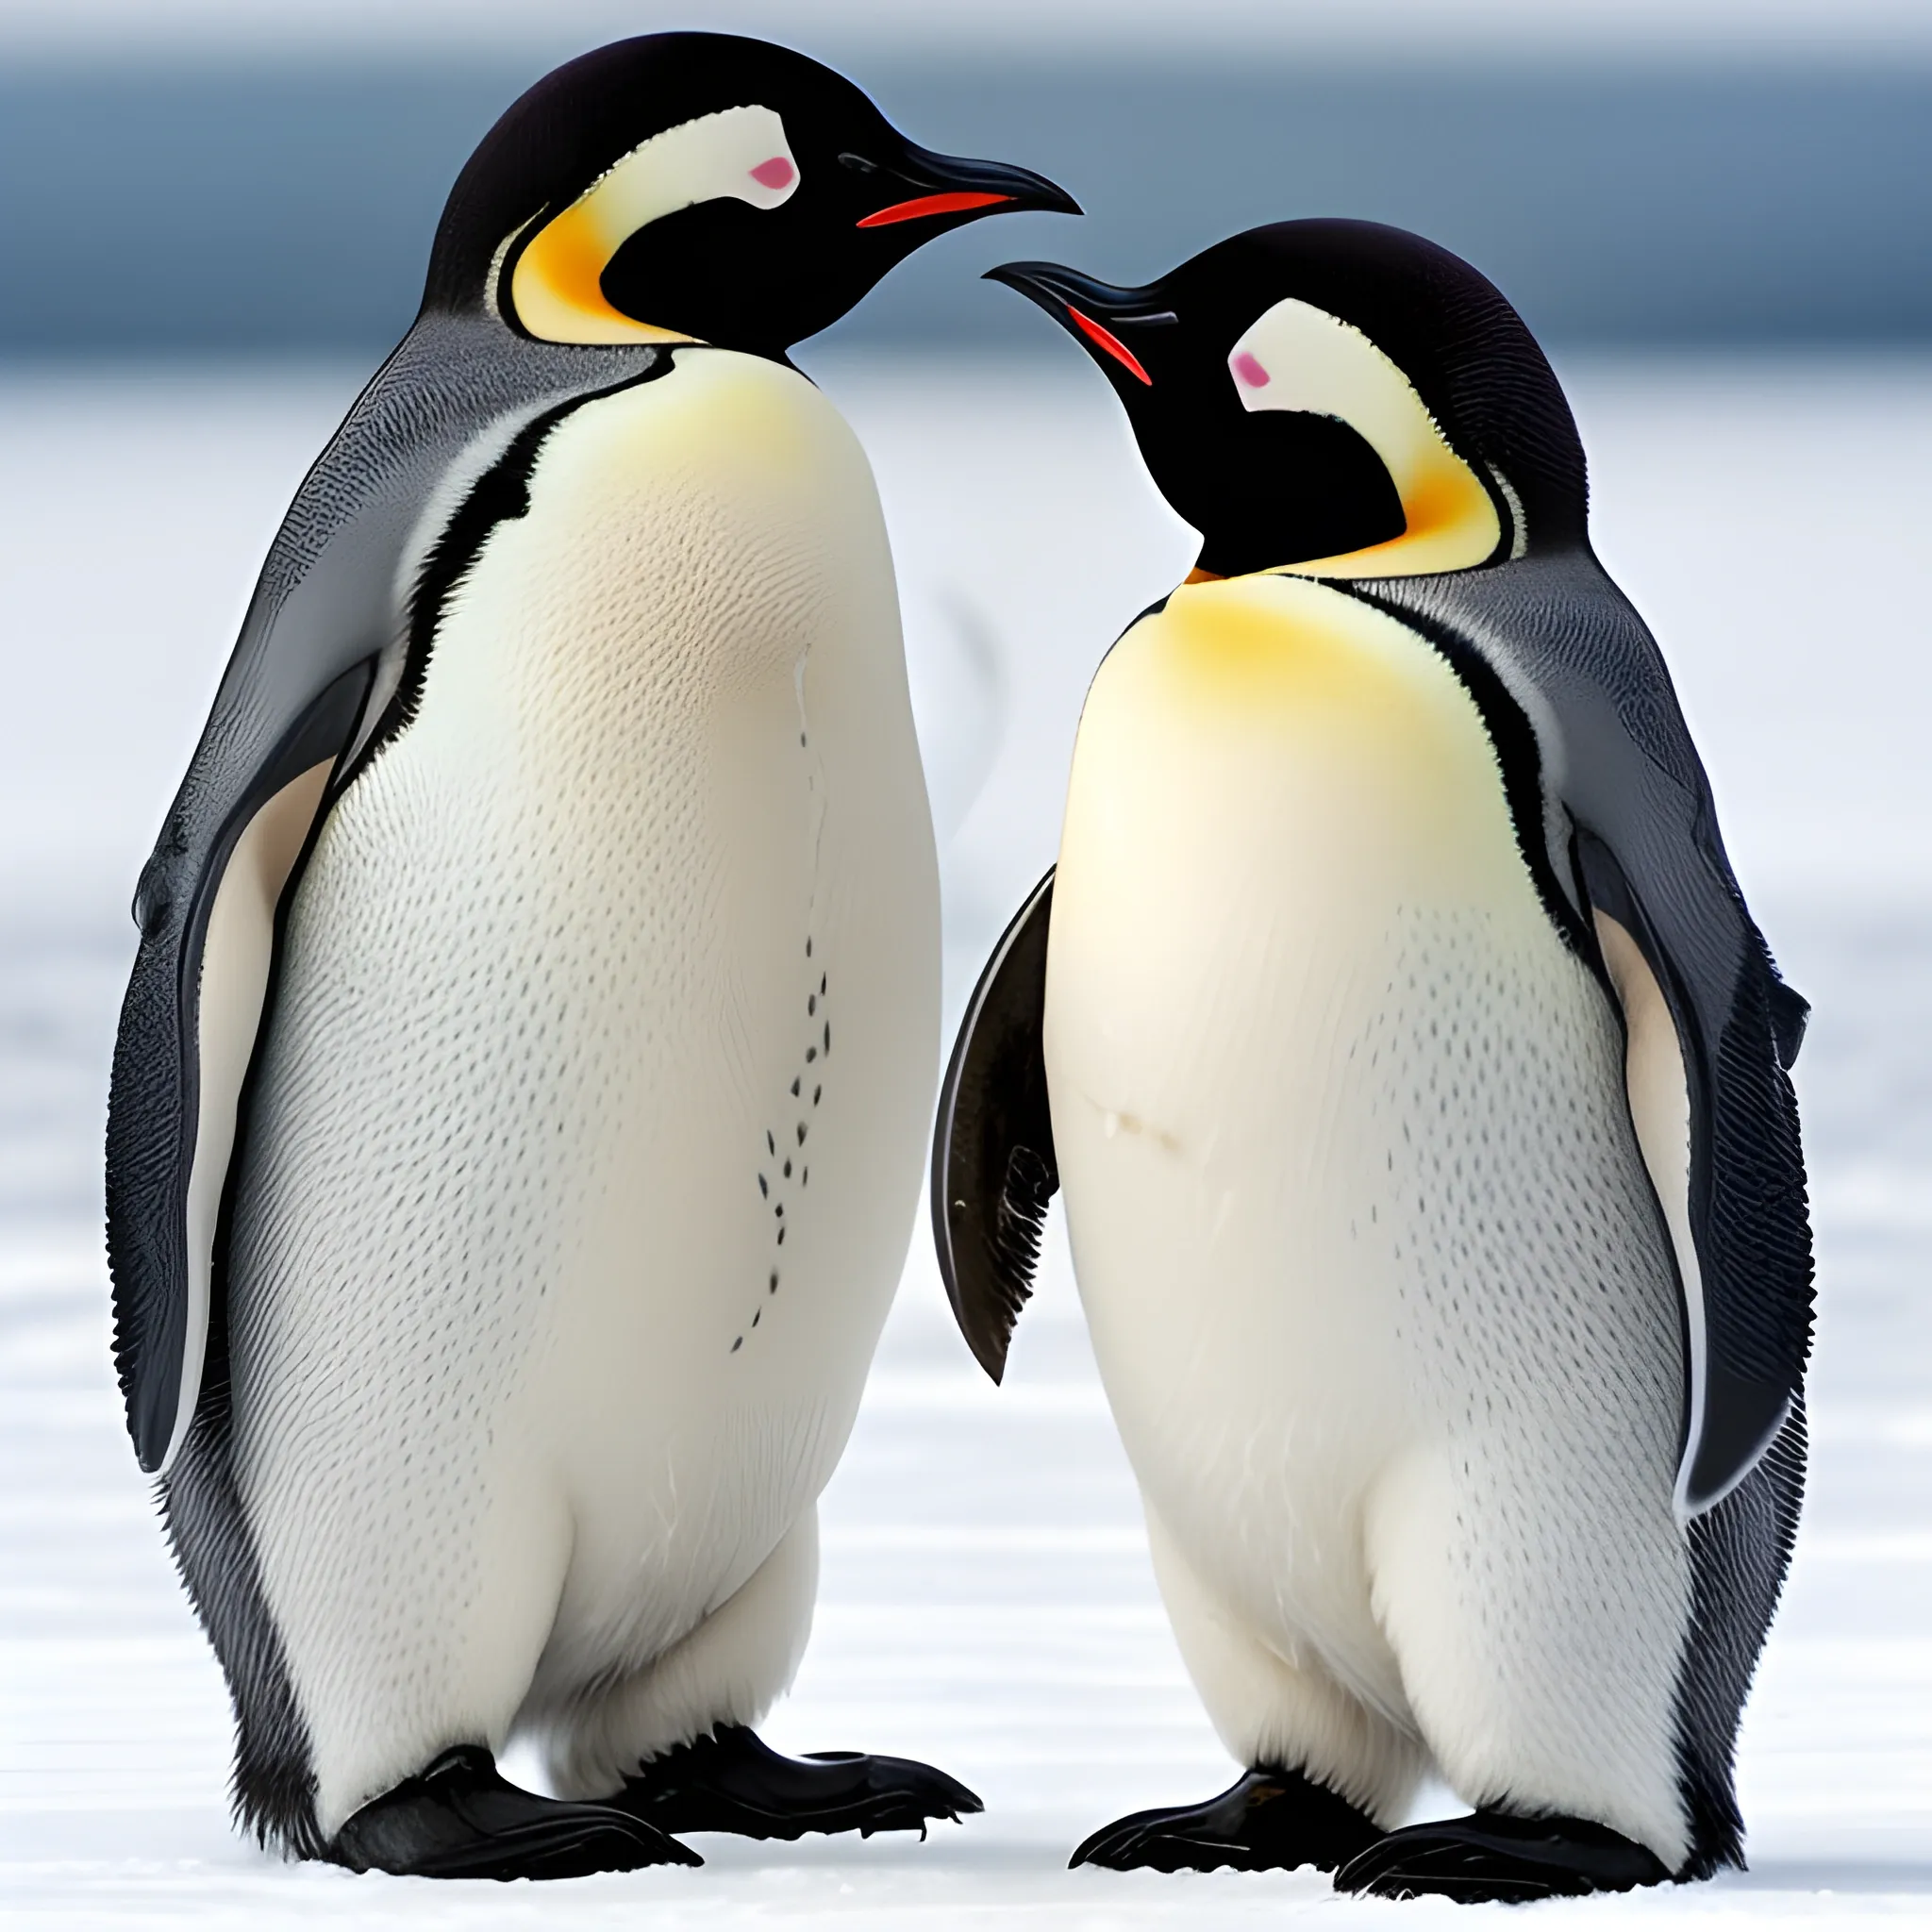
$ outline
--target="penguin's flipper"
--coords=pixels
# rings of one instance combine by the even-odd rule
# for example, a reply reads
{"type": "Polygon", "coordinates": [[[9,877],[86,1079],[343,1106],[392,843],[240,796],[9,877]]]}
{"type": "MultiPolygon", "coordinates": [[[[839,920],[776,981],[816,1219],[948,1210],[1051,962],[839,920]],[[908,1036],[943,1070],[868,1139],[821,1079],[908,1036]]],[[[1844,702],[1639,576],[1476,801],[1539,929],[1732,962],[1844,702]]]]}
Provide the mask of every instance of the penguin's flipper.
{"type": "Polygon", "coordinates": [[[142,937],[117,1034],[110,1098],[107,1170],[109,1257],[115,1291],[116,1352],[131,1433],[142,1469],[166,1473],[194,1414],[211,1314],[214,1232],[236,1136],[241,1096],[267,1000],[278,906],[308,841],[335,767],[354,734],[374,679],[373,658],[340,669],[325,661],[320,689],[275,692],[259,705],[278,724],[265,744],[247,743],[232,716],[249,698],[225,690],[158,847],[142,874],[133,909],[142,937]]]}
{"type": "Polygon", "coordinates": [[[996,1383],[1001,1380],[1013,1327],[1032,1290],[1048,1205],[1058,1184],[1042,1048],[1047,948],[1054,874],[1050,869],[1007,928],[974,990],[942,1086],[934,1138],[931,1212],[941,1274],[960,1329],[977,1360],[996,1383]]]}
{"type": "Polygon", "coordinates": [[[107,1149],[108,1254],[114,1286],[116,1362],[136,1452],[144,1471],[167,1473],[194,1416],[214,1304],[216,1230],[250,1061],[266,1002],[275,913],[346,755],[358,756],[377,725],[407,719],[405,675],[433,632],[436,608],[496,522],[525,513],[525,475],[540,437],[576,402],[671,368],[670,357],[650,345],[587,358],[565,347],[518,341],[491,319],[426,310],[352,408],[297,491],[266,560],[206,725],[134,898],[141,942],[121,1015],[112,1075],[107,1149]]]}
{"type": "Polygon", "coordinates": [[[488,1750],[471,1744],[445,1752],[423,1771],[360,1808],[341,1827],[329,1850],[333,1860],[355,1871],[428,1877],[507,1880],[568,1878],[664,1864],[702,1865],[702,1857],[655,1826],[611,1806],[558,1801],[525,1791],[501,1777],[488,1750]]]}
{"type": "Polygon", "coordinates": [[[1675,1251],[1684,1306],[1686,1402],[1675,1506],[1687,1522],[1728,1496],[1776,1439],[1801,1389],[1812,1315],[1812,1259],[1798,1112],[1787,1071],[1801,1042],[1807,1003],[1781,980],[1727,862],[1709,787],[1658,649],[1648,629],[1587,549],[1570,549],[1490,570],[1349,586],[1349,592],[1414,625],[1450,658],[1484,711],[1508,782],[1512,764],[1529,778],[1511,789],[1517,837],[1554,918],[1586,956],[1598,950],[1625,1008],[1633,1117],[1675,1251]],[[1664,1025],[1637,1024],[1654,991],[1664,1025]]]}
{"type": "Polygon", "coordinates": [[[1330,1872],[1353,1858],[1382,1837],[1380,1826],[1337,1793],[1297,1771],[1251,1770],[1224,1793],[1197,1806],[1133,1813],[1091,1835],[1069,1858],[1070,1868],[1089,1864],[1113,1870],[1294,1870],[1306,1865],[1330,1872]]]}
{"type": "Polygon", "coordinates": [[[1712,1014],[1694,977],[1704,962],[1674,950],[1609,847],[1590,832],[1578,832],[1577,850],[1599,947],[1624,1018],[1627,1093],[1641,1150],[1673,1240],[1690,1343],[1687,1441],[1677,1485],[1678,1509],[1688,1520],[1728,1494],[1782,1428],[1796,1392],[1808,1324],[1809,1250],[1797,1119],[1787,1070],[1795,1055],[1808,1007],[1778,979],[1755,928],[1745,920],[1728,1013],[1712,1014]],[[1773,1324],[1797,1298],[1757,1310],[1770,1335],[1744,1326],[1754,1291],[1777,1291],[1797,1263],[1804,1330],[1781,1339],[1773,1324]],[[1748,1372],[1769,1354],[1773,1374],[1748,1372]],[[1789,1359],[1780,1364],[1774,1352],[1783,1339],[1789,1359]],[[1756,1264],[1761,1283],[1743,1273],[1756,1264]]]}
{"type": "Polygon", "coordinates": [[[408,420],[412,342],[408,340],[370,384],[300,487],[267,558],[204,730],[134,896],[140,944],[120,1017],[109,1101],[107,1155],[108,1250],[114,1288],[116,1363],[137,1457],[144,1471],[167,1473],[195,1413],[215,1299],[213,1249],[245,1078],[267,1000],[276,909],[321,810],[328,782],[368,704],[378,657],[396,636],[396,569],[422,501],[459,443],[464,425],[408,420]]]}
{"type": "Polygon", "coordinates": [[[915,1761],[848,1752],[813,1754],[797,1760],[775,1753],[744,1725],[721,1725],[713,1732],[644,1765],[608,1803],[662,1832],[724,1831],[758,1839],[793,1840],[807,1833],[918,1831],[923,1838],[928,1822],[981,1812],[979,1797],[940,1770],[915,1761]]]}
{"type": "Polygon", "coordinates": [[[1384,1836],[1353,1857],[1336,1875],[1337,1890],[1395,1898],[1439,1895],[1463,1903],[1529,1903],[1544,1898],[1625,1890],[1668,1882],[1673,1875],[1649,1849],[1599,1824],[1570,1818],[1524,1819],[1484,1809],[1467,1817],[1411,1825],[1384,1836]]]}

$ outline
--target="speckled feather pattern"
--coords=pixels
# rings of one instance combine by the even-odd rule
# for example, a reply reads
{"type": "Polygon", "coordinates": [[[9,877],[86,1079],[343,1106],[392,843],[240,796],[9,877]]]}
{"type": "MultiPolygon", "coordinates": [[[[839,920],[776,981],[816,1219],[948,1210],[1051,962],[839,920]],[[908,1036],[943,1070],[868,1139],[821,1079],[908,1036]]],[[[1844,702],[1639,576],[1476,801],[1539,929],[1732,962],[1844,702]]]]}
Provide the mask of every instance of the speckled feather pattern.
{"type": "Polygon", "coordinates": [[[1497,569],[1359,588],[1354,593],[1451,628],[1491,660],[1545,692],[1562,720],[1568,758],[1563,794],[1577,824],[1610,845],[1685,984],[1704,1060],[1710,1189],[1699,1242],[1709,1343],[1719,1361],[1778,1391],[1799,1391],[1811,1334],[1812,1262],[1796,1104],[1775,1052],[1768,998],[1775,970],[1731,873],[1707,780],[1655,639],[1587,550],[1577,549],[1497,569]]]}
{"type": "Polygon", "coordinates": [[[1370,1509],[1381,1621],[1402,1661],[1406,1696],[1446,1777],[1474,1803],[1511,1801],[1607,1818],[1677,1865],[1687,1850],[1674,1787],[1674,1692],[1689,1607],[1689,1559],[1670,1509],[1682,1374],[1676,1295],[1667,1243],[1623,1100],[1623,1039],[1605,994],[1581,962],[1554,943],[1534,947],[1489,908],[1403,908],[1393,924],[1387,987],[1355,1054],[1385,1158],[1387,1253],[1407,1407],[1426,1448],[1407,1452],[1427,1469],[1416,1489],[1411,1463],[1370,1509]]]}
{"type": "Polygon", "coordinates": [[[304,479],[270,550],[203,735],[141,880],[134,906],[142,935],[117,1036],[108,1136],[108,1239],[115,1285],[116,1358],[132,1426],[145,1455],[158,1459],[182,1375],[188,1308],[185,1204],[197,1127],[196,962],[200,921],[244,815],[295,772],[275,770],[275,749],[335,680],[389,647],[401,626],[397,584],[419,517],[475,441],[504,423],[660,364],[659,349],[584,352],[520,341],[486,318],[426,311],[375,375],[304,479]]]}
{"type": "Polygon", "coordinates": [[[1805,1164],[1792,1084],[1780,1063],[1771,1013],[1777,974],[1729,868],[1707,783],[1655,639],[1588,550],[1580,546],[1503,568],[1352,590],[1455,639],[1544,694],[1559,722],[1565,747],[1564,805],[1577,828],[1613,852],[1622,886],[1641,906],[1682,991],[1703,1117],[1692,1154],[1705,1177],[1690,1190],[1709,1359],[1758,1383],[1771,1401],[1787,1393],[1792,1407],[1773,1445],[1738,1489],[1690,1526],[1695,1639],[1685,1647],[1678,1690],[1678,1753],[1694,1848],[1687,1871],[1700,1874],[1742,1858],[1742,1835],[1731,1770],[1741,1708],[1787,1571],[1805,1481],[1803,1375],[1810,1340],[1813,1291],[1805,1164]]]}
{"type": "Polygon", "coordinates": [[[1671,1514],[1682,1371],[1672,1260],[1624,1099],[1621,1031],[1602,985],[1548,923],[1510,824],[1495,756],[1468,691],[1423,640],[1321,586],[1266,579],[1185,591],[1125,637],[1094,682],[1076,751],[1050,941],[1045,1034],[1055,1135],[1079,1277],[1105,1382],[1156,1527],[1157,1563],[1184,1655],[1224,1739],[1243,1761],[1300,1764],[1386,1819],[1397,1817],[1429,1760],[1464,1796],[1606,1818],[1676,1866],[1689,1854],[1674,1704],[1690,1606],[1690,1557],[1671,1514]]]}
{"type": "Polygon", "coordinates": [[[239,1183],[230,1269],[237,1480],[313,1753],[323,1830],[445,1744],[542,1724],[565,1781],[609,1790],[621,1765],[714,1721],[754,1719],[795,1668],[810,1609],[810,1507],[841,1450],[904,1251],[937,1043],[936,883],[882,531],[862,456],[808,383],[774,364],[702,351],[668,377],[578,408],[547,439],[531,477],[529,513],[496,526],[447,605],[411,724],[365,766],[325,824],[296,897],[239,1183]],[[768,1613],[741,1614],[704,1682],[653,1701],[652,1667],[742,1591],[768,1613]],[[744,1591],[790,1537],[805,1584],[744,1591]]]}

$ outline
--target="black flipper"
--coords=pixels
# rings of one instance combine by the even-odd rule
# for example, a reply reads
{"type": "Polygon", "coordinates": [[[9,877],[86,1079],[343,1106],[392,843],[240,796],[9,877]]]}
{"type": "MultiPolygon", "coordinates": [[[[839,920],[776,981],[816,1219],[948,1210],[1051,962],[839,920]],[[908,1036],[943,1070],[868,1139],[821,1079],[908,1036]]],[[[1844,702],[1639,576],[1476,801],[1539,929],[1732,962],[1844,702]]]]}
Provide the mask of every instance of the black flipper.
{"type": "Polygon", "coordinates": [[[1224,1793],[1195,1807],[1141,1811],[1124,1818],[1090,1836],[1072,1856],[1069,1868],[1088,1864],[1117,1870],[1146,1868],[1164,1872],[1316,1868],[1331,1872],[1382,1838],[1380,1827],[1340,1795],[1298,1772],[1259,1769],[1248,1772],[1224,1793]]]}
{"type": "Polygon", "coordinates": [[[928,1822],[980,1812],[983,1804],[972,1791],[941,1772],[915,1761],[855,1753],[811,1754],[802,1759],[788,1758],[769,1748],[747,1726],[726,1725],[644,1765],[608,1803],[662,1832],[723,1831],[758,1839],[794,1840],[807,1833],[924,1831],[928,1822]]]}
{"type": "Polygon", "coordinates": [[[425,1770],[359,1809],[342,1825],[328,1850],[333,1860],[353,1870],[449,1879],[549,1880],[668,1864],[702,1865],[701,1857],[651,1824],[610,1806],[564,1802],[537,1796],[507,1782],[496,1770],[491,1755],[480,1746],[461,1746],[444,1753],[425,1770]]]}
{"type": "Polygon", "coordinates": [[[211,1320],[210,1240],[188,1230],[190,1186],[202,1111],[199,1003],[208,919],[230,858],[259,808],[298,774],[356,747],[394,686],[408,621],[412,547],[436,536],[419,527],[429,507],[445,502],[451,516],[525,425],[543,413],[672,365],[659,348],[584,350],[513,339],[490,317],[426,312],[371,382],[304,481],[269,554],[204,732],[135,897],[141,940],[117,1037],[108,1136],[108,1245],[115,1295],[117,1365],[136,1452],[143,1470],[158,1471],[185,1440],[201,1377],[200,1341],[211,1320]]]}
{"type": "Polygon", "coordinates": [[[1667,1002],[1681,1054],[1691,1124],[1687,1219],[1697,1267],[1684,1274],[1687,1384],[1677,1505],[1687,1520],[1712,1508],[1745,1476],[1776,1438],[1801,1390],[1811,1324],[1812,1261],[1796,1103],[1786,1072],[1801,1041],[1806,1003],[1782,983],[1729,868],[1707,780],[1654,639],[1586,548],[1573,548],[1452,575],[1336,585],[1438,639],[1448,656],[1478,652],[1536,727],[1549,795],[1544,825],[1517,825],[1526,852],[1544,856],[1587,920],[1593,908],[1620,921],[1638,943],[1667,1002]]]}
{"type": "Polygon", "coordinates": [[[1523,1819],[1482,1809],[1465,1818],[1412,1825],[1382,1837],[1345,1865],[1334,1880],[1338,1890],[1396,1898],[1440,1895],[1461,1903],[1529,1903],[1544,1898],[1624,1890],[1667,1882],[1673,1875],[1650,1850],[1596,1823],[1569,1818],[1523,1819]]]}
{"type": "Polygon", "coordinates": [[[1032,1290],[1048,1206],[1058,1183],[1041,1043],[1048,938],[1054,874],[1050,870],[1004,932],[970,1000],[941,1092],[934,1140],[931,1210],[941,1272],[960,1329],[976,1358],[996,1384],[1001,1380],[1013,1327],[1032,1290]]]}

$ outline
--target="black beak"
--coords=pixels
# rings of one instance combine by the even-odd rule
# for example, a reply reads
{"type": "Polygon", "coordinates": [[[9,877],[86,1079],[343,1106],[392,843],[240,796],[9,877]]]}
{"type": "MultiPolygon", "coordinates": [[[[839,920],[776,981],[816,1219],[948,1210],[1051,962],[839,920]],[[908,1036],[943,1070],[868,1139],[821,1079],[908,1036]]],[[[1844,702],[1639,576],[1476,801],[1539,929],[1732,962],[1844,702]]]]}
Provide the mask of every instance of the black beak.
{"type": "Polygon", "coordinates": [[[1124,375],[1150,390],[1155,382],[1133,346],[1137,338],[1145,348],[1144,328],[1172,327],[1176,319],[1158,288],[1127,289],[1083,275],[1075,268],[1062,268],[1058,261],[1007,261],[986,271],[985,281],[1003,282],[1041,307],[1118,381],[1124,375]],[[1115,331],[1125,331],[1124,341],[1115,331]]]}
{"type": "Polygon", "coordinates": [[[871,170],[879,190],[879,205],[858,222],[861,228],[895,225],[901,222],[972,219],[990,212],[1045,211],[1078,215],[1083,211],[1074,198],[1051,180],[1028,170],[998,162],[941,155],[908,143],[892,167],[871,170]]]}

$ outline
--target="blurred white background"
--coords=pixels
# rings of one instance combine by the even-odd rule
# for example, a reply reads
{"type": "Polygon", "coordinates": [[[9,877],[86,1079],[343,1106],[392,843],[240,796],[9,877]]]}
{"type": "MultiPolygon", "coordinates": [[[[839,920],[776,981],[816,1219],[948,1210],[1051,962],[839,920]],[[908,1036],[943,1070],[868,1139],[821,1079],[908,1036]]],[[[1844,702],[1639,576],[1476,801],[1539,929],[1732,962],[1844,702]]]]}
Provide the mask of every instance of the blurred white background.
{"type": "MultiPolygon", "coordinates": [[[[125,900],[199,726],[265,545],[300,475],[375,359],[359,340],[186,343],[143,360],[124,332],[39,341],[16,288],[11,357],[0,368],[0,1892],[15,1924],[1222,1924],[1394,1909],[1334,1901],[1312,1875],[1162,1878],[1059,1870],[1078,1837],[1125,1808],[1206,1795],[1232,1774],[1189,1691],[1154,1595],[1133,1491],[1100,1398],[1058,1245],[1002,1391],[986,1386],[950,1328],[923,1228],[853,1447],[828,1495],[820,1631],[772,1739],[796,1750],[858,1744],[933,1758],[983,1792],[988,1814],[931,1839],[760,1847],[705,1840],[708,1871],[462,1892],[273,1864],[227,1834],[224,1694],[171,1572],[119,1424],[98,1244],[100,1130],[114,1010],[133,942],[125,900]]],[[[1924,534],[1932,525],[1932,342],[1881,261],[1859,325],[1792,311],[1781,333],[1703,308],[1664,330],[1620,320],[1552,332],[1593,464],[1598,549],[1659,635],[1708,766],[1740,875],[1789,974],[1818,1008],[1801,1067],[1822,1257],[1813,1501],[1741,1754],[1754,1872],[1697,1889],[1539,1911],[1821,1924],[1932,1911],[1932,1320],[1922,1286],[1932,1211],[1932,658],[1924,534]]],[[[924,341],[919,322],[849,330],[799,358],[848,412],[874,458],[900,564],[916,703],[943,843],[950,1016],[998,928],[1053,855],[1068,751],[1087,679],[1118,629],[1188,568],[1194,541],[1150,491],[1105,384],[1042,325],[1009,354],[974,346],[972,329],[1009,295],[941,278],[963,323],[924,341]]],[[[1199,72],[1336,58],[1371,92],[1382,61],[1541,59],[1567,87],[1610,64],[1688,89],[1747,71],[1800,87],[1812,68],[1910,80],[1932,56],[1926,10],[1890,4],[1276,7],[986,4],[893,9],[848,5],[686,9],[682,22],[762,29],[860,62],[890,51],[909,98],[962,47],[1024,73],[1078,71],[1096,37],[1199,72]]],[[[339,57],[544,59],[671,17],[650,8],[464,6],[16,5],[0,8],[0,98],[103,73],[339,57]]],[[[985,254],[1049,251],[1109,273],[1154,273],[1164,229],[1099,228],[1110,184],[1044,149],[977,145],[1056,167],[1096,213],[985,254]]],[[[48,187],[0,129],[0,231],[48,187]]],[[[1172,215],[1208,241],[1230,225],[1212,206],[1172,215]]],[[[948,140],[969,141],[974,102],[950,96],[948,140]]],[[[1695,88],[1678,103],[1687,154],[1701,124],[1695,88]]],[[[1898,219],[1896,247],[1924,255],[1925,231],[1898,219]]],[[[1278,213],[1309,211],[1292,181],[1278,213]]]]}

